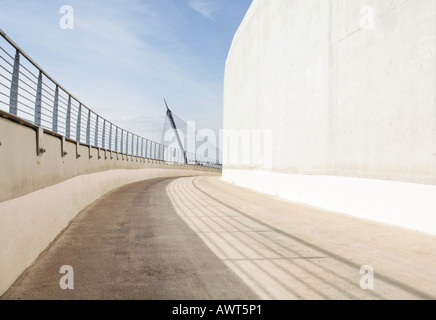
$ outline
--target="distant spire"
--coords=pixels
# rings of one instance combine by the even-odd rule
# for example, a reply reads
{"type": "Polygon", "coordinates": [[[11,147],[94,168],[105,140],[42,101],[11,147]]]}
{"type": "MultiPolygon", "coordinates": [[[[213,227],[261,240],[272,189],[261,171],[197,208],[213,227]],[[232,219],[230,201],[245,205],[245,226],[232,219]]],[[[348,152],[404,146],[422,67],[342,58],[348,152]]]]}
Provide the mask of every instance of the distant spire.
{"type": "Polygon", "coordinates": [[[165,97],[164,100],[167,110],[170,111],[170,110],[167,103],[165,97]]]}

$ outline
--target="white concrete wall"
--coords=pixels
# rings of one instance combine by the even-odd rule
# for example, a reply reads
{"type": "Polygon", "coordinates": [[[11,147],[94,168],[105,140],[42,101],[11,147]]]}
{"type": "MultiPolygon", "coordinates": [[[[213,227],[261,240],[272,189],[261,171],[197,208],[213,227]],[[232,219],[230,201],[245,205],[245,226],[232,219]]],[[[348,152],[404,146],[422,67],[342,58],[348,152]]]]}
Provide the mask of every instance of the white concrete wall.
{"type": "MultiPolygon", "coordinates": [[[[251,149],[242,147],[239,161],[230,160],[228,146],[224,140],[224,175],[227,180],[247,186],[247,180],[241,178],[241,171],[246,170],[246,176],[262,171],[289,174],[289,179],[280,181],[291,186],[298,181],[290,175],[300,175],[309,179],[312,174],[332,177],[332,186],[336,177],[364,178],[353,182],[358,183],[364,179],[386,180],[416,184],[436,185],[436,0],[361,0],[354,1],[332,0],[254,0],[233,41],[226,64],[224,90],[224,129],[272,130],[271,152],[272,166],[266,166],[253,160],[248,163],[241,160],[244,155],[250,157],[251,149]]],[[[277,195],[282,186],[265,177],[263,186],[277,195]]],[[[411,220],[407,217],[395,217],[391,222],[411,220]]],[[[281,192],[282,196],[296,200],[295,195],[281,192]]],[[[342,198],[338,193],[335,201],[341,204],[342,198]]],[[[318,188],[320,197],[326,191],[318,188]]],[[[377,220],[377,215],[367,215],[377,220]]],[[[413,211],[403,215],[414,215],[413,211]]]]}

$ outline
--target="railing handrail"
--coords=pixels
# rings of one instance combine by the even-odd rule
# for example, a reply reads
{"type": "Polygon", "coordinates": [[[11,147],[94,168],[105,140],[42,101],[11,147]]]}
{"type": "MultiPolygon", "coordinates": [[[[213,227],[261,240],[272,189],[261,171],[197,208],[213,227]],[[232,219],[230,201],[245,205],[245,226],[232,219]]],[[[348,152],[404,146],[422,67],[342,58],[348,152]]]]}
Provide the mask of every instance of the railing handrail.
{"type": "MultiPolygon", "coordinates": [[[[88,107],[56,81],[46,72],[28,55],[0,28],[0,36],[16,50],[16,58],[24,57],[39,73],[37,88],[34,95],[27,91],[28,94],[36,100],[34,110],[30,107],[22,102],[23,105],[35,112],[34,125],[43,127],[40,123],[42,118],[41,114],[43,109],[47,112],[47,100],[52,101],[41,93],[47,90],[43,88],[44,84],[48,89],[48,83],[44,83],[43,78],[49,80],[56,88],[53,98],[54,102],[51,118],[52,127],[57,127],[59,122],[59,97],[61,97],[56,90],[61,90],[68,98],[68,106],[63,102],[63,107],[62,111],[65,115],[65,129],[67,138],[76,142],[81,143],[83,130],[82,123],[83,107],[88,112],[86,128],[86,136],[87,144],[97,147],[101,138],[102,149],[120,149],[121,153],[129,154],[129,148],[131,155],[135,155],[135,139],[136,141],[136,153],[139,153],[139,142],[141,139],[141,154],[143,154],[144,141],[146,145],[145,153],[147,157],[148,149],[148,143],[151,143],[150,154],[155,153],[157,148],[159,148],[158,154],[161,158],[162,146],[164,154],[166,149],[173,153],[182,152],[182,150],[165,145],[146,138],[133,133],[120,127],[94,111],[88,107]],[[69,136],[74,125],[71,121],[71,114],[76,115],[76,139],[73,139],[69,136]],[[106,142],[106,131],[111,128],[108,140],[109,148],[105,148],[106,142]],[[100,139],[99,123],[102,123],[102,136],[100,139]],[[93,132],[95,143],[91,142],[91,132],[93,132]],[[44,99],[45,106],[42,108],[42,95],[44,99]],[[73,100],[78,104],[78,110],[77,106],[72,104],[73,100]],[[92,120],[91,114],[96,120],[91,124],[92,120]],[[121,139],[119,139],[119,131],[121,131],[121,139]],[[96,127],[90,129],[94,123],[96,127]],[[35,115],[39,112],[39,118],[35,115]],[[77,109],[77,113],[73,108],[77,109]],[[115,133],[115,137],[111,136],[115,133]],[[131,135],[131,140],[128,139],[131,135]],[[112,145],[115,141],[115,146],[112,145]]],[[[14,65],[12,73],[17,73],[15,84],[13,74],[10,83],[10,93],[9,98],[17,104],[15,112],[18,112],[18,97],[20,96],[30,102],[29,98],[25,98],[17,92],[21,90],[26,92],[27,89],[20,88],[21,79],[19,79],[19,75],[24,75],[20,69],[22,67],[31,74],[36,77],[33,73],[29,71],[26,67],[22,66],[20,60],[18,60],[18,71],[14,65]],[[13,92],[14,85],[18,88],[13,92]],[[13,99],[13,93],[17,98],[13,99]]],[[[199,155],[204,160],[200,163],[214,164],[217,168],[221,166],[217,160],[199,155]]],[[[198,154],[190,152],[186,154],[195,155],[194,159],[196,159],[198,154]]],[[[29,115],[31,113],[21,110],[29,115]]],[[[11,110],[12,101],[9,104],[11,110]]],[[[8,54],[5,49],[1,49],[8,54]]],[[[180,161],[170,161],[174,163],[180,161]]],[[[11,113],[15,116],[18,114],[11,113]]],[[[30,78],[27,79],[30,80],[35,84],[30,78]]],[[[24,84],[29,85],[25,81],[24,84]]],[[[60,134],[60,131],[55,133],[60,134]]],[[[166,160],[162,159],[155,159],[158,160],[166,160]]],[[[2,57],[5,62],[6,60],[2,57]]]]}

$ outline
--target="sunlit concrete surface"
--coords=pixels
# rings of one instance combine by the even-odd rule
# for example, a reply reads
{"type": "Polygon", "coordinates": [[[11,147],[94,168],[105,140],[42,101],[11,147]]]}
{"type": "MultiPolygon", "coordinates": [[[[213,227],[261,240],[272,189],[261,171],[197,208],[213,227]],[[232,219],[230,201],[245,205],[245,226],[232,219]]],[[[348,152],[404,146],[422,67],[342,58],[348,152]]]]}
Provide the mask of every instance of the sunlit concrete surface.
{"type": "Polygon", "coordinates": [[[431,185],[360,178],[316,175],[301,175],[251,170],[240,170],[224,169],[222,176],[225,181],[285,199],[290,201],[302,203],[329,210],[348,214],[358,217],[411,229],[436,235],[436,185],[431,185]]]}
{"type": "Polygon", "coordinates": [[[185,177],[139,182],[116,190],[82,211],[69,227],[18,280],[1,299],[434,299],[436,295],[436,237],[426,234],[364,220],[349,216],[292,203],[223,182],[220,177],[185,177]],[[74,267],[74,290],[61,290],[59,284],[61,277],[59,270],[63,264],[74,267]],[[363,274],[358,273],[363,265],[374,269],[374,290],[362,290],[360,284],[363,274]]]}

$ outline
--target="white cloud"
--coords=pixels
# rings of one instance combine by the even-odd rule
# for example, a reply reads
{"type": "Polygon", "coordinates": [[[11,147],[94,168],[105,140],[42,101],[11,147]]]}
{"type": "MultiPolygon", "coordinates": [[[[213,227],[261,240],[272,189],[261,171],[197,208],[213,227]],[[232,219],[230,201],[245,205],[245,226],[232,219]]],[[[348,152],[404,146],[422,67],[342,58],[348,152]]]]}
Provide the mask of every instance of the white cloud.
{"type": "Polygon", "coordinates": [[[187,5],[191,7],[191,8],[210,20],[213,20],[213,14],[219,10],[220,6],[219,1],[215,0],[216,1],[210,0],[190,0],[187,5]]]}

